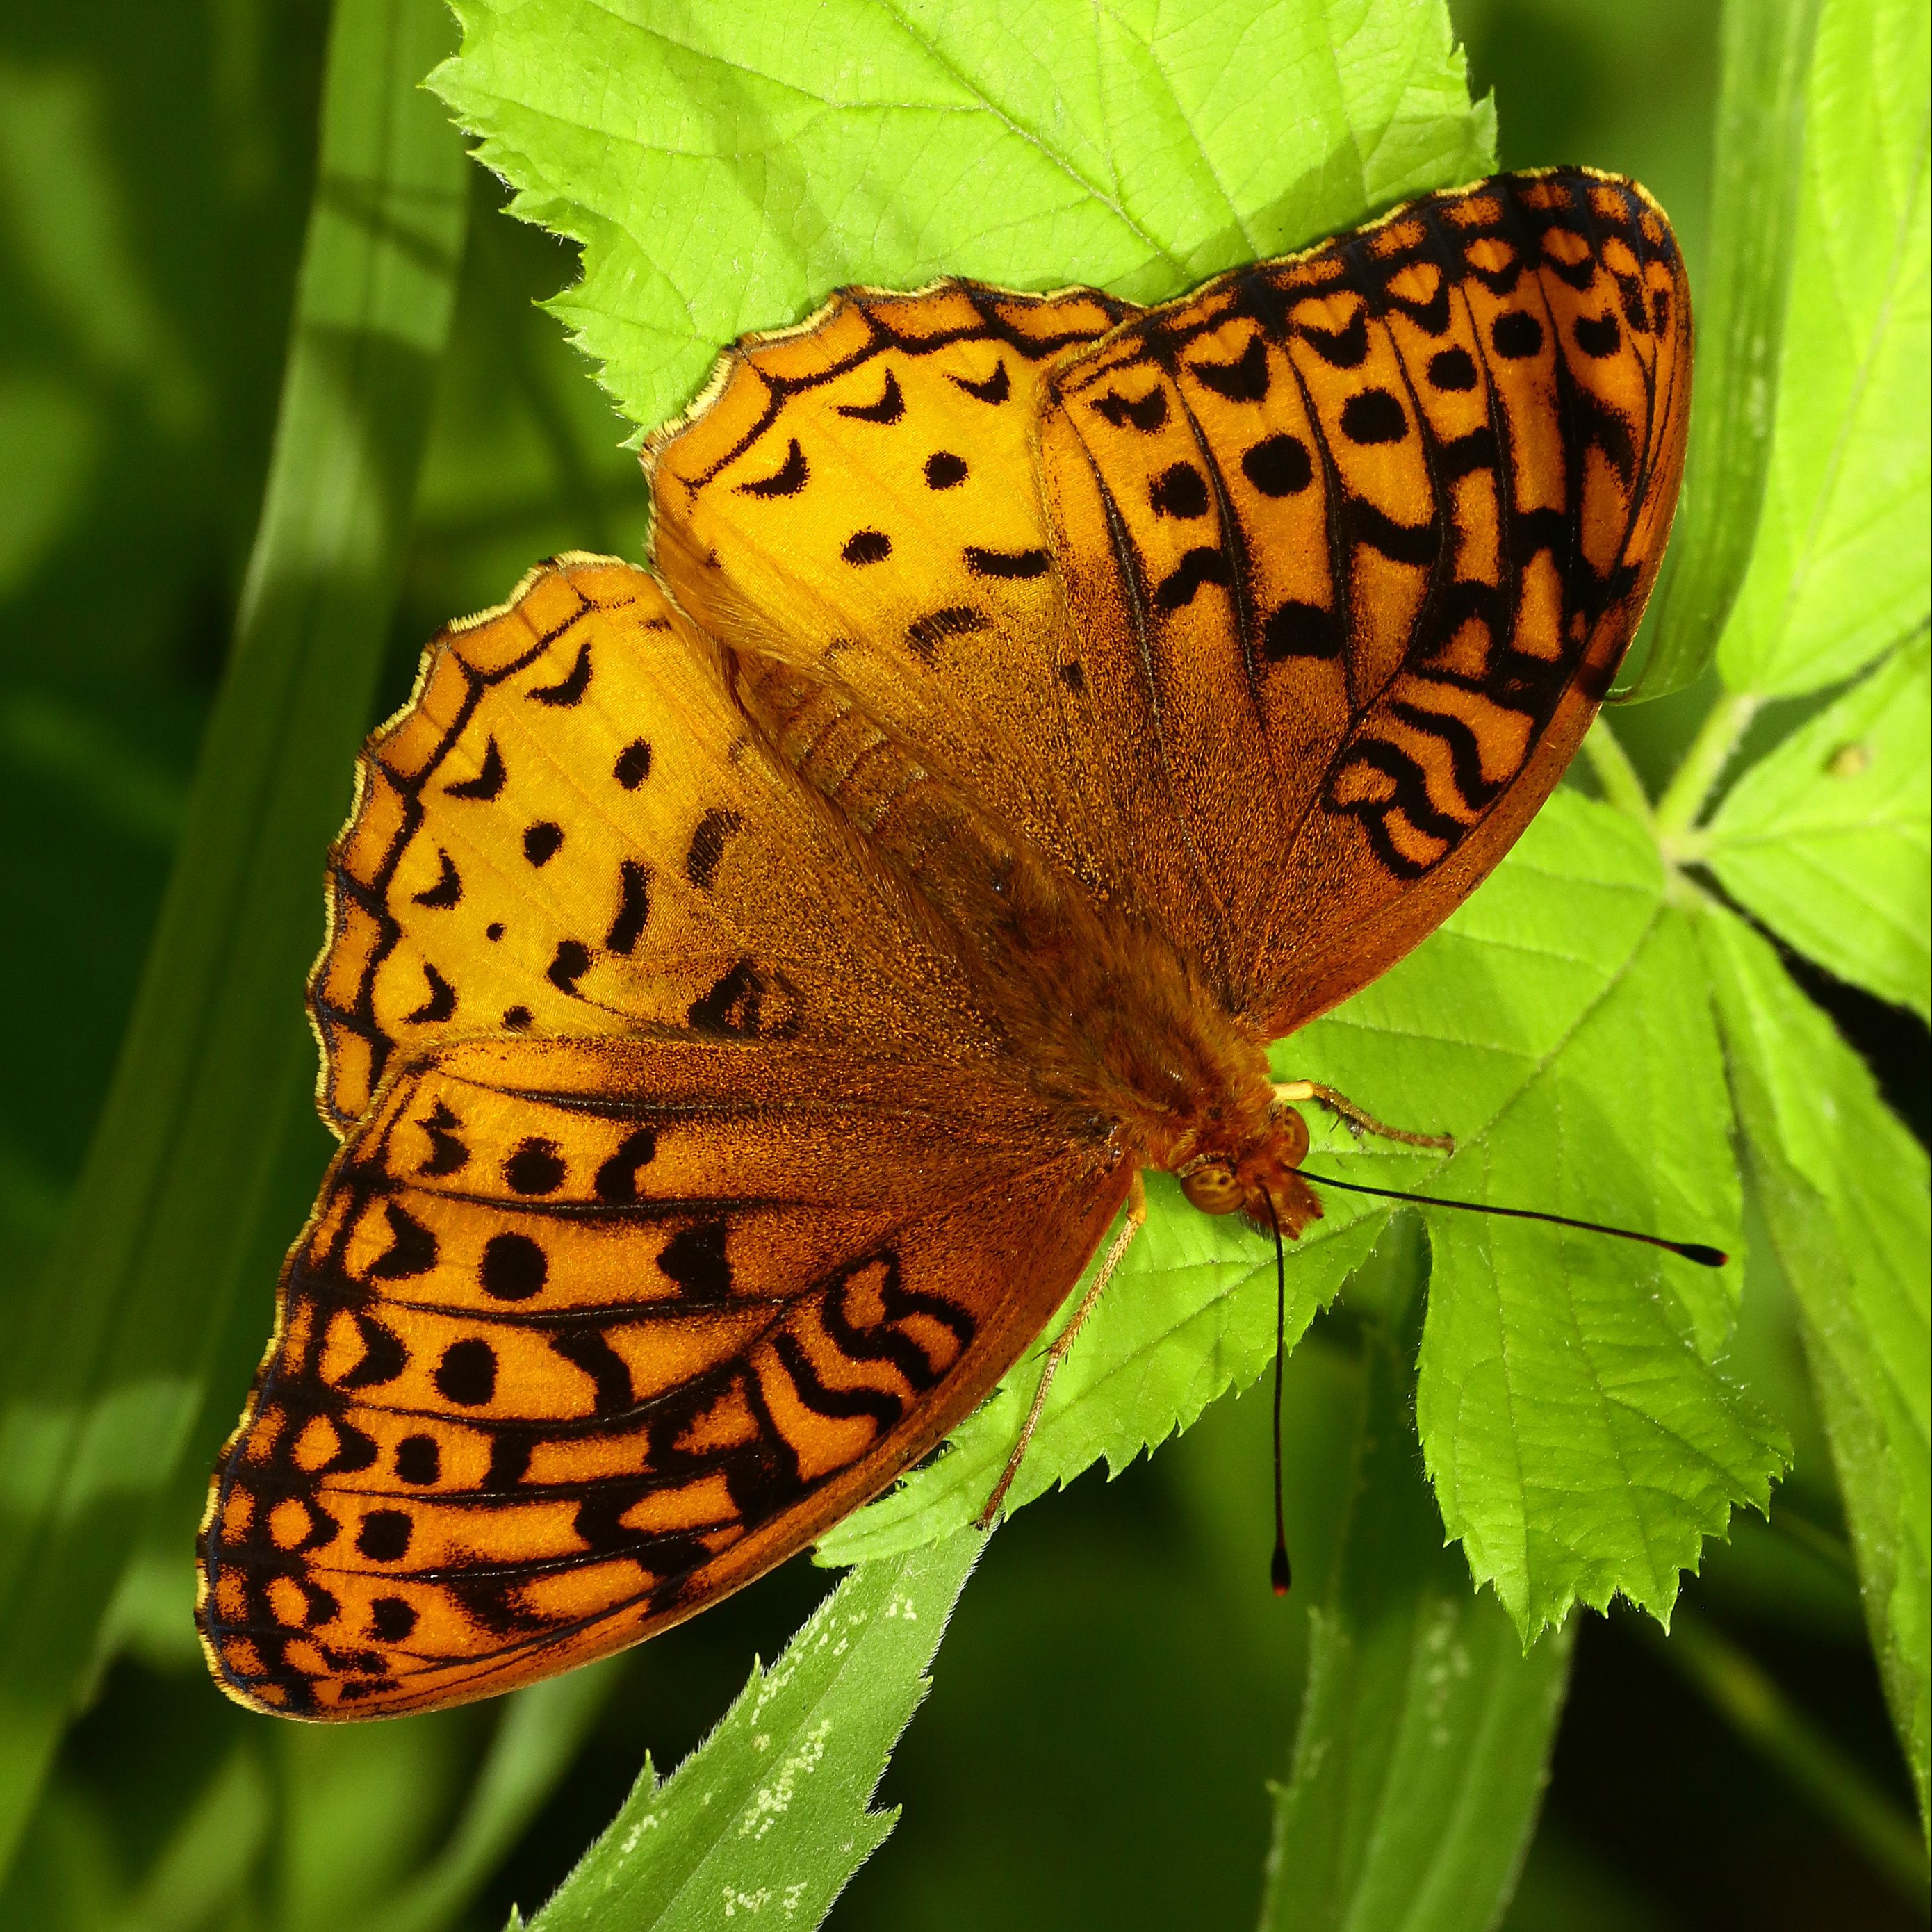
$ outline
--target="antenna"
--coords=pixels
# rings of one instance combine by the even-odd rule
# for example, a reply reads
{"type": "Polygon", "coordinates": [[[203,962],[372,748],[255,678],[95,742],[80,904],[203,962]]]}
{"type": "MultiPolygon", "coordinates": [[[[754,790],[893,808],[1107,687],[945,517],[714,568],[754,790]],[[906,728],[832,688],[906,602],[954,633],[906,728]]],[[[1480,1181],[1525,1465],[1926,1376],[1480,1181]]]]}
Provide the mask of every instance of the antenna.
{"type": "Polygon", "coordinates": [[[1282,1424],[1285,1345],[1285,1259],[1277,1214],[1270,1195],[1262,1190],[1273,1233],[1277,1266],[1277,1310],[1273,1424],[1273,1455],[1276,1538],[1270,1566],[1271,1586],[1276,1597],[1286,1596],[1291,1587],[1292,1572],[1286,1544],[1283,1514],[1282,1454],[1282,1424]]]}
{"type": "Polygon", "coordinates": [[[1708,1244],[1677,1241],[1652,1234],[1536,1210],[1463,1202],[1367,1185],[1302,1171],[1303,1178],[1319,1185],[1363,1194],[1494,1216],[1534,1220],[1640,1243],[1664,1250],[1699,1265],[1714,1268],[1725,1265],[1730,1258],[1724,1251],[1708,1244]]]}

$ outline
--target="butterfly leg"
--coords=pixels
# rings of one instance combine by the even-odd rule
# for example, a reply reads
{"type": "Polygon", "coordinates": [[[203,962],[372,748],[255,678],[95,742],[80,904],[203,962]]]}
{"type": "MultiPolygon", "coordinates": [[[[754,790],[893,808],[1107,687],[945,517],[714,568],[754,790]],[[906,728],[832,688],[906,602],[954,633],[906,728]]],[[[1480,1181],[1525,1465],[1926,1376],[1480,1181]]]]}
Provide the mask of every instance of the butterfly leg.
{"type": "Polygon", "coordinates": [[[991,1528],[1018,1473],[1027,1449],[1042,1414],[1049,1390],[1060,1364],[1147,1218],[1148,1210],[1144,1180],[1137,1172],[1133,1177],[1123,1224],[1071,1318],[1048,1351],[1033,1400],[1009,1460],[976,1523],[982,1531],[991,1528]]]}
{"type": "Polygon", "coordinates": [[[1384,1124],[1334,1088],[1306,1080],[1274,1083],[1274,1091],[1276,1101],[1285,1102],[1314,1101],[1346,1121],[1357,1134],[1365,1132],[1402,1144],[1450,1152],[1455,1150],[1453,1136],[1448,1135],[1430,1136],[1384,1124]]]}

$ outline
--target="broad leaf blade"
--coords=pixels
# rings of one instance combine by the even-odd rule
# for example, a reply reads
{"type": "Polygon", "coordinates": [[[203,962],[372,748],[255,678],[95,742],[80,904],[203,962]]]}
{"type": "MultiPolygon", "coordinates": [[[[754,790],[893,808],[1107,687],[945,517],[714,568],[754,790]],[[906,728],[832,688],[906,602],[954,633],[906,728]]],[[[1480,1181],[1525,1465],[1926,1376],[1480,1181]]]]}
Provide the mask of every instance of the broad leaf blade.
{"type": "Polygon", "coordinates": [[[1034,289],[1084,281],[1141,301],[1171,295],[1220,268],[1309,241],[1406,196],[1493,168],[1493,112],[1472,106],[1442,6],[1376,0],[1346,8],[1243,1],[1170,17],[1151,0],[924,0],[719,8],[625,0],[589,10],[565,0],[461,0],[464,48],[435,82],[464,124],[482,136],[482,156],[518,188],[514,212],[584,243],[584,280],[555,303],[640,432],[683,404],[732,337],[796,321],[845,281],[908,287],[951,273],[1034,289]]]}
{"type": "Polygon", "coordinates": [[[1570,1632],[1547,1634],[1526,1654],[1509,1617],[1491,1596],[1472,1593],[1466,1566],[1443,1542],[1442,1519],[1415,1459],[1411,1414],[1415,1322],[1397,1305],[1367,1325],[1368,1393],[1342,1550],[1328,1599],[1313,1613],[1308,1691],[1297,1733],[1292,1777],[1278,1792],[1262,1932],[1487,1932],[1508,1901],[1536,1817],[1568,1675],[1570,1632]]]}
{"type": "Polygon", "coordinates": [[[467,205],[462,148],[419,82],[446,43],[446,24],[432,0],[340,0],[332,42],[320,179],[307,244],[274,460],[233,652],[206,740],[176,862],[132,1025],[64,1234],[10,1339],[0,1451],[8,1474],[0,1563],[0,1859],[23,1823],[144,1510],[170,1480],[202,1403],[207,1352],[238,1282],[270,1282],[289,1231],[262,1218],[278,1151],[304,1116],[314,1051],[300,1023],[299,990],[315,944],[320,856],[346,805],[346,774],[369,710],[395,592],[436,363],[447,332],[467,205]]]}
{"type": "Polygon", "coordinates": [[[1932,27],[1921,0],[1828,0],[1819,28],[1808,105],[1804,192],[1782,356],[1772,462],[1756,551],[1719,652],[1723,677],[1732,690],[1772,696],[1815,689],[1849,676],[1925,622],[1932,596],[1932,461],[1925,432],[1932,390],[1932,142],[1925,105],[1932,69],[1932,27]]]}
{"type": "Polygon", "coordinates": [[[1932,1245],[1927,1154],[1882,1102],[1868,1070],[1786,976],[1771,947],[1739,920],[1714,908],[1699,927],[1714,986],[1745,1145],[1779,1261],[1803,1311],[1807,1350],[1852,1532],[1868,1622],[1894,1718],[1925,1818],[1932,1785],[1932,1304],[1926,1257],[1932,1245]]]}
{"type": "Polygon", "coordinates": [[[758,1670],[715,1731],[661,1786],[648,1762],[625,1806],[533,1922],[535,1932],[679,1932],[743,1916],[806,1929],[818,1924],[854,1873],[890,1832],[897,1814],[869,1808],[888,1756],[926,1691],[926,1670],[984,1539],[968,1534],[926,1552],[855,1569],[813,1613],[769,1672],[758,1670]]]}
{"type": "Polygon", "coordinates": [[[1821,0],[1726,0],[1721,14],[1722,62],[1707,270],[1698,287],[1695,398],[1682,498],[1648,626],[1650,646],[1633,686],[1618,696],[1631,700],[1663,697],[1694,683],[1711,660],[1750,559],[1769,464],[1774,400],[1802,177],[1806,85],[1821,0]]]}
{"type": "Polygon", "coordinates": [[[1922,637],[1832,705],[1744,774],[1694,847],[1731,896],[1788,942],[1842,979],[1932,1017],[1932,642],[1922,637]]]}

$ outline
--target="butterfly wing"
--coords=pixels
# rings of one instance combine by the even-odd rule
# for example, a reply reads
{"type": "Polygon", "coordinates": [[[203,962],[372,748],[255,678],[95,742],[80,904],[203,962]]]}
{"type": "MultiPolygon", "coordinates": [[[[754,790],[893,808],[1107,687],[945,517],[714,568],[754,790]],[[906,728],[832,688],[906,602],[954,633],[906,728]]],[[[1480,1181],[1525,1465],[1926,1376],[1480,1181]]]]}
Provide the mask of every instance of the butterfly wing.
{"type": "Polygon", "coordinates": [[[1662,556],[1681,473],[1689,406],[1690,315],[1682,260],[1661,212],[1632,183],[1571,170],[1495,179],[1427,199],[1304,254],[1237,271],[1138,318],[1049,374],[1040,439],[1045,487],[1093,704],[1132,774],[1124,808],[1136,848],[1170,856],[1149,869],[1170,926],[1220,970],[1228,1001],[1268,1037],[1288,1032],[1375,976],[1436,926],[1505,852],[1561,776],[1622,660],[1662,556]]]}
{"type": "Polygon", "coordinates": [[[215,1480],[202,1532],[200,1620],[212,1669],[232,1694],[262,1709],[310,1717],[386,1715],[488,1696],[625,1646],[764,1572],[885,1485],[944,1436],[1020,1354],[1070,1289],[1126,1190],[1104,1145],[1077,1149],[1011,1090],[781,1041],[704,1041],[686,1036],[591,1042],[506,1040],[452,1046],[402,1065],[338,1158],[281,1280],[277,1333],[215,1480]]]}
{"type": "Polygon", "coordinates": [[[793,668],[837,690],[964,796],[1099,890],[1118,890],[1133,868],[1112,803],[1107,760],[1077,696],[1079,675],[1040,488],[1035,446],[1044,375],[1056,357],[1096,340],[1134,309],[1091,290],[1032,297],[952,280],[909,296],[844,290],[797,329],[748,340],[728,351],[690,414],[650,440],[656,563],[683,609],[732,650],[793,668]]]}
{"type": "Polygon", "coordinates": [[[324,1058],[319,1100],[339,1134],[359,1118],[396,1054],[481,1032],[584,1034],[654,1023],[687,1027],[715,1036],[903,1039],[911,1053],[968,1051],[973,1034],[941,958],[921,959],[919,938],[851,833],[767,755],[723,688],[712,646],[680,616],[650,574],[611,560],[574,556],[533,571],[508,605],[448,630],[428,650],[410,704],[371,740],[358,765],[355,811],[330,857],[328,938],[310,984],[310,1009],[324,1058]]]}

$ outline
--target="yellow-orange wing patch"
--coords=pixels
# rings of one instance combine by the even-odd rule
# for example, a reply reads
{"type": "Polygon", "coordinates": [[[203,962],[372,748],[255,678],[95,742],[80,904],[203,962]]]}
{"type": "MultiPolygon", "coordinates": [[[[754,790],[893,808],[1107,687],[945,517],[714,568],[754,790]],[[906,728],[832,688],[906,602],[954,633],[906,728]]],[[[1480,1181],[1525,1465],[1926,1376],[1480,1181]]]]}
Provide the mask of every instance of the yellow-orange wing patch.
{"type": "Polygon", "coordinates": [[[1288,1031],[1370,980],[1434,928],[1505,851],[1561,775],[1617,668],[1660,561],[1680,476],[1690,396],[1690,308],[1681,259],[1661,213],[1632,183],[1571,170],[1503,178],[1429,198],[1306,254],[1236,271],[1137,318],[1048,375],[1041,437],[1046,490],[1083,662],[1106,739],[1124,764],[1124,809],[1164,920],[1220,973],[1228,1002],[1270,1036],[1288,1031]]]}
{"type": "Polygon", "coordinates": [[[428,651],[411,704],[371,740],[358,765],[356,810],[331,856],[329,937],[309,988],[324,1061],[320,1096],[326,1118],[345,1132],[366,1108],[395,1053],[479,1033],[587,1034],[660,1022],[722,1036],[906,1036],[930,1044],[946,1027],[944,969],[934,965],[914,1006],[901,979],[880,970],[914,944],[868,890],[846,836],[755,742],[718,678],[714,646],[691,629],[649,574],[611,560],[575,557],[534,571],[506,607],[447,631],[428,651]]]}
{"type": "Polygon", "coordinates": [[[1134,310],[1091,290],[1036,298],[952,280],[909,296],[846,290],[799,329],[748,340],[726,353],[704,398],[651,442],[656,563],[683,609],[730,648],[794,667],[849,693],[872,719],[1011,828],[1092,882],[1124,869],[1105,758],[1086,715],[1040,494],[1035,446],[1042,376],[1055,358],[1094,340],[1134,310]]]}
{"type": "Polygon", "coordinates": [[[403,1068],[339,1156],[282,1279],[277,1335],[218,1472],[203,1529],[200,1628],[218,1680],[244,1702],[292,1715],[377,1716],[488,1696],[624,1646],[762,1572],[884,1486],[946,1432],[1026,1346],[1071,1286],[1127,1185],[1103,1148],[1076,1150],[1016,1089],[774,1041],[707,1042],[688,1038],[459,1045],[403,1068]]]}

